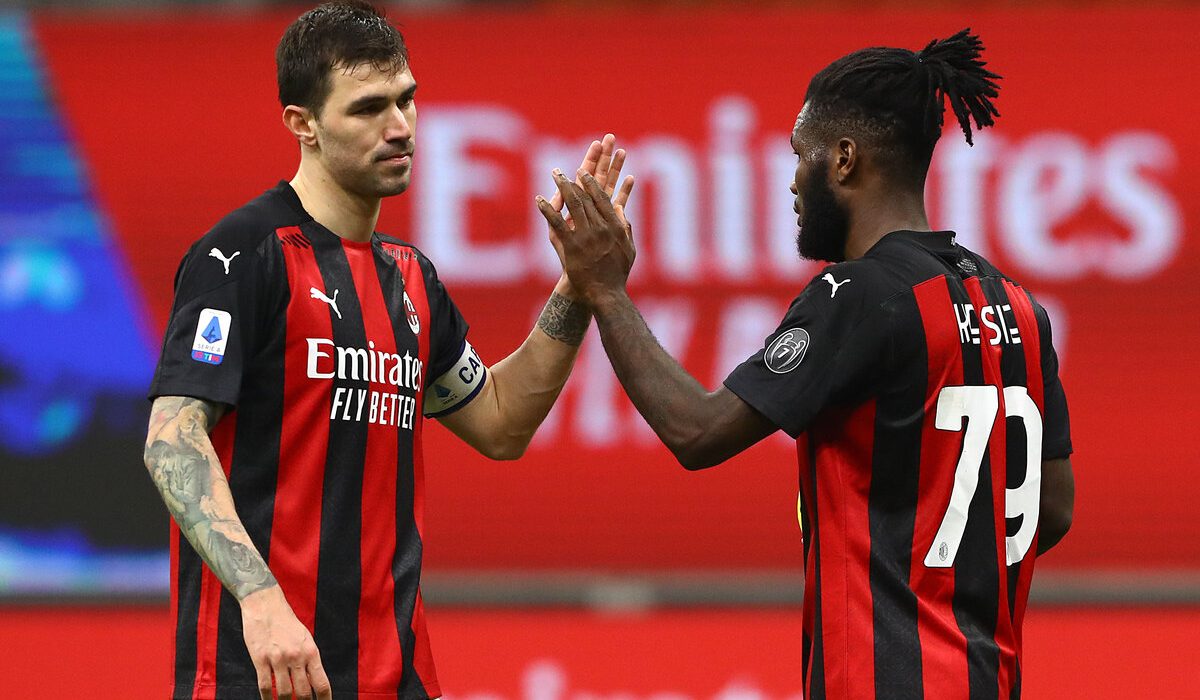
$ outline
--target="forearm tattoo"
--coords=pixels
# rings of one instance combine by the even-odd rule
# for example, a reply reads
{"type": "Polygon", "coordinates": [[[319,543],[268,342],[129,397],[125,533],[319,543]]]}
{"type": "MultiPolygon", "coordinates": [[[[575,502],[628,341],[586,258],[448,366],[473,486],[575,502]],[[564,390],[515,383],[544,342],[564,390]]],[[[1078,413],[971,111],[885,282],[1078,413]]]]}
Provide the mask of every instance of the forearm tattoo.
{"type": "Polygon", "coordinates": [[[537,326],[550,337],[572,346],[580,346],[590,323],[591,313],[584,304],[573,301],[557,293],[553,293],[538,319],[537,326]]]}
{"type": "Polygon", "coordinates": [[[214,422],[216,411],[212,405],[196,399],[171,397],[157,400],[151,422],[152,440],[146,448],[145,459],[147,467],[170,512],[191,544],[225,586],[240,600],[254,592],[275,585],[276,581],[233,510],[233,503],[222,483],[222,493],[216,493],[219,467],[205,428],[214,422]]]}

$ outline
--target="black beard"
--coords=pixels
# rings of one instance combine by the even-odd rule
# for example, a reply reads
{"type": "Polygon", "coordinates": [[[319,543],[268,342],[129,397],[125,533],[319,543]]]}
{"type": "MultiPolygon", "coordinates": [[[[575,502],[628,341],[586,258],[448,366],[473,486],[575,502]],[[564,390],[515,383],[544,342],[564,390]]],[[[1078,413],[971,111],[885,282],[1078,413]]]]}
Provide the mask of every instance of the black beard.
{"type": "Polygon", "coordinates": [[[849,214],[838,201],[823,175],[826,170],[823,164],[818,164],[800,195],[803,212],[796,240],[798,252],[801,258],[835,263],[844,262],[849,225],[849,214]]]}

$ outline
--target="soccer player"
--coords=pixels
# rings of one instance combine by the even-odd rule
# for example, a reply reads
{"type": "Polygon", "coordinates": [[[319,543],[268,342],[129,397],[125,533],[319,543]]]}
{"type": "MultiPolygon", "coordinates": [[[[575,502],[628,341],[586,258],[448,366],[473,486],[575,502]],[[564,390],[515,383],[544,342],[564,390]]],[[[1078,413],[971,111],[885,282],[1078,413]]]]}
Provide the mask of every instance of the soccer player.
{"type": "Polygon", "coordinates": [[[1020,695],[1022,623],[1036,556],[1056,544],[1069,528],[1074,491],[1067,408],[1046,312],[1027,291],[983,258],[956,243],[954,232],[929,230],[922,192],[947,100],[965,135],[993,123],[998,76],[984,69],[979,38],[964,31],[917,51],[874,47],[843,56],[818,73],[810,83],[790,140],[799,160],[794,179],[801,256],[832,262],[797,295],[775,333],[715,391],[707,392],[657,344],[624,289],[635,252],[628,224],[594,179],[584,175],[582,189],[557,176],[574,226],[539,198],[568,275],[595,315],[608,356],[633,403],[685,468],[713,467],[780,428],[798,441],[806,571],[802,673],[806,698],[1014,698],[1020,695]]]}
{"type": "MultiPolygon", "coordinates": [[[[415,84],[402,35],[365,2],[324,4],[298,18],[284,33],[277,50],[278,85],[284,124],[300,144],[298,173],[223,219],[187,251],[175,279],[175,298],[150,396],[154,399],[145,452],[146,465],[178,527],[172,527],[172,614],[175,619],[173,698],[317,697],[426,698],[441,695],[424,623],[420,590],[423,503],[422,416],[435,416],[458,436],[492,459],[514,459],[522,453],[564,385],[591,317],[563,277],[522,347],[489,368],[467,341],[467,325],[427,257],[409,243],[374,231],[382,198],[402,193],[409,183],[416,140],[415,84]]],[[[615,185],[624,158],[610,135],[590,146],[581,169],[615,185]]],[[[618,207],[628,199],[633,181],[627,177],[615,199],[618,207]]]]}

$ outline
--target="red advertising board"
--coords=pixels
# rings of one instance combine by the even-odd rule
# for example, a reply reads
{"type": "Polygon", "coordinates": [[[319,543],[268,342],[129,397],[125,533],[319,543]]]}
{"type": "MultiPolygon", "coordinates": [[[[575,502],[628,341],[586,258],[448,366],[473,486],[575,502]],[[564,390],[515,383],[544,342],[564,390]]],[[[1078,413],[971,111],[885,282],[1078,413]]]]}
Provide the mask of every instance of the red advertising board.
{"type": "MultiPolygon", "coordinates": [[[[532,197],[550,189],[550,168],[573,168],[588,140],[613,130],[630,153],[628,170],[640,179],[630,210],[640,247],[631,292],[664,346],[709,387],[756,349],[816,267],[795,259],[788,136],[810,75],[849,50],[878,44],[917,47],[969,25],[985,39],[990,66],[1003,75],[998,125],[969,148],[952,128],[938,147],[926,194],[932,218],[1036,292],[1052,312],[1072,413],[1078,487],[1075,529],[1044,565],[1069,568],[1200,568],[1200,512],[1194,506],[1200,460],[1197,359],[1200,239],[1187,233],[1200,221],[1200,139],[1192,124],[1200,98],[1185,87],[1197,10],[913,12],[671,11],[480,11],[398,15],[409,39],[419,91],[414,183],[410,192],[386,204],[381,228],[411,240],[431,256],[472,327],[470,339],[489,363],[501,359],[524,339],[558,272],[532,197]]],[[[429,432],[426,559],[433,568],[792,569],[800,567],[793,446],[779,435],[715,470],[691,475],[677,466],[629,405],[595,336],[587,341],[565,394],[522,461],[491,464],[439,428],[429,432]]],[[[295,171],[298,152],[281,125],[274,84],[273,48],[290,15],[209,17],[181,14],[144,19],[43,16],[36,29],[52,84],[145,299],[147,338],[156,338],[165,322],[174,270],[187,245],[225,213],[295,171]]]]}
{"type": "MultiPolygon", "coordinates": [[[[450,610],[430,610],[431,635],[439,677],[447,700],[801,700],[800,613],[797,609],[599,613],[581,611],[450,610]]],[[[1195,609],[1033,609],[1026,620],[1022,690],[1030,698],[1109,700],[1200,699],[1193,672],[1200,661],[1200,643],[1195,634],[1200,615],[1195,609]]],[[[23,609],[0,609],[0,666],[11,698],[86,697],[96,700],[163,697],[170,679],[171,631],[166,609],[23,609]],[[71,672],[65,671],[62,659],[70,659],[71,672]]]]}

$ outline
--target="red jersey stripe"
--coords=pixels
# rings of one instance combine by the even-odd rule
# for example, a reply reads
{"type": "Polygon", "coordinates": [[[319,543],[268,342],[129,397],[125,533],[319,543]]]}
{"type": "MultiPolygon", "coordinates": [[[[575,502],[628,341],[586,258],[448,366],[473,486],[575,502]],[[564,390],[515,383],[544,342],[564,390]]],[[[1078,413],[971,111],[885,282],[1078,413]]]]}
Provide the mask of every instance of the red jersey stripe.
{"type": "MultiPolygon", "coordinates": [[[[404,410],[401,404],[382,399],[395,393],[395,387],[387,383],[386,377],[373,377],[369,391],[381,398],[379,422],[368,422],[362,486],[362,530],[360,544],[362,596],[359,607],[358,681],[361,688],[376,688],[397,684],[396,674],[403,662],[394,610],[394,583],[391,570],[392,553],[396,550],[396,468],[398,448],[395,427],[388,424],[400,420],[400,415],[385,417],[382,411],[404,410]]],[[[376,268],[371,245],[343,241],[342,245],[346,255],[358,298],[369,349],[373,352],[396,354],[397,348],[376,268]]]]}
{"type": "Polygon", "coordinates": [[[871,697],[874,693],[874,633],[872,596],[868,573],[870,566],[869,514],[868,510],[876,407],[873,399],[848,412],[833,411],[819,421],[813,432],[817,443],[817,494],[822,524],[819,534],[822,577],[822,602],[827,613],[821,630],[826,661],[826,690],[828,697],[871,697]]]}
{"type": "MultiPolygon", "coordinates": [[[[202,570],[197,628],[197,668],[193,696],[197,700],[210,697],[215,692],[219,621],[219,612],[223,587],[220,581],[206,564],[202,570]]],[[[231,412],[223,417],[211,433],[210,439],[225,475],[228,480],[232,462],[233,442],[237,416],[231,412]]]]}
{"type": "Polygon", "coordinates": [[[216,622],[218,616],[220,596],[222,585],[206,564],[201,575],[199,614],[197,622],[197,667],[192,696],[194,700],[208,700],[214,697],[215,691],[218,628],[216,622]]]}
{"type": "Polygon", "coordinates": [[[418,586],[413,616],[412,628],[415,639],[413,666],[421,680],[427,694],[432,698],[439,698],[442,694],[434,663],[426,625],[422,595],[418,586]]]}
{"type": "MultiPolygon", "coordinates": [[[[169,601],[169,614],[173,624],[178,627],[179,623],[180,594],[179,585],[179,558],[178,554],[182,538],[177,523],[172,519],[169,530],[170,568],[171,583],[169,601]]],[[[178,666],[180,649],[178,644],[172,644],[171,676],[170,687],[174,692],[178,681],[178,666]]]]}
{"type": "Polygon", "coordinates": [[[281,563],[271,567],[289,603],[299,619],[311,632],[315,625],[315,617],[323,486],[329,434],[330,399],[327,391],[314,391],[304,369],[308,356],[308,338],[332,339],[332,321],[328,314],[308,312],[302,305],[315,302],[309,299],[310,288],[325,292],[325,285],[312,247],[289,242],[289,237],[305,238],[297,226],[278,229],[292,295],[286,313],[284,392],[280,454],[269,550],[270,564],[281,563]]]}
{"type": "MultiPolygon", "coordinates": [[[[393,255],[405,282],[405,292],[412,304],[418,319],[420,330],[417,334],[418,354],[423,367],[427,367],[430,359],[431,316],[424,276],[416,252],[409,247],[410,255],[393,255]]],[[[423,455],[422,442],[423,420],[418,420],[414,430],[413,464],[414,468],[414,520],[419,534],[423,535],[423,485],[423,455]]],[[[423,377],[423,385],[418,398],[419,404],[424,396],[424,386],[436,377],[423,377]]],[[[398,246],[388,246],[394,248],[401,248],[398,246]]]]}
{"type": "Polygon", "coordinates": [[[941,275],[913,288],[926,340],[928,372],[925,411],[922,433],[918,504],[915,521],[909,586],[917,593],[918,609],[917,625],[922,657],[922,681],[926,690],[938,689],[938,697],[965,698],[969,696],[969,683],[966,660],[966,643],[960,633],[953,609],[955,585],[953,568],[929,568],[924,563],[949,503],[961,441],[961,433],[947,434],[935,427],[939,387],[963,385],[962,351],[947,279],[941,275]],[[948,674],[946,669],[957,669],[958,673],[948,674]]]}

